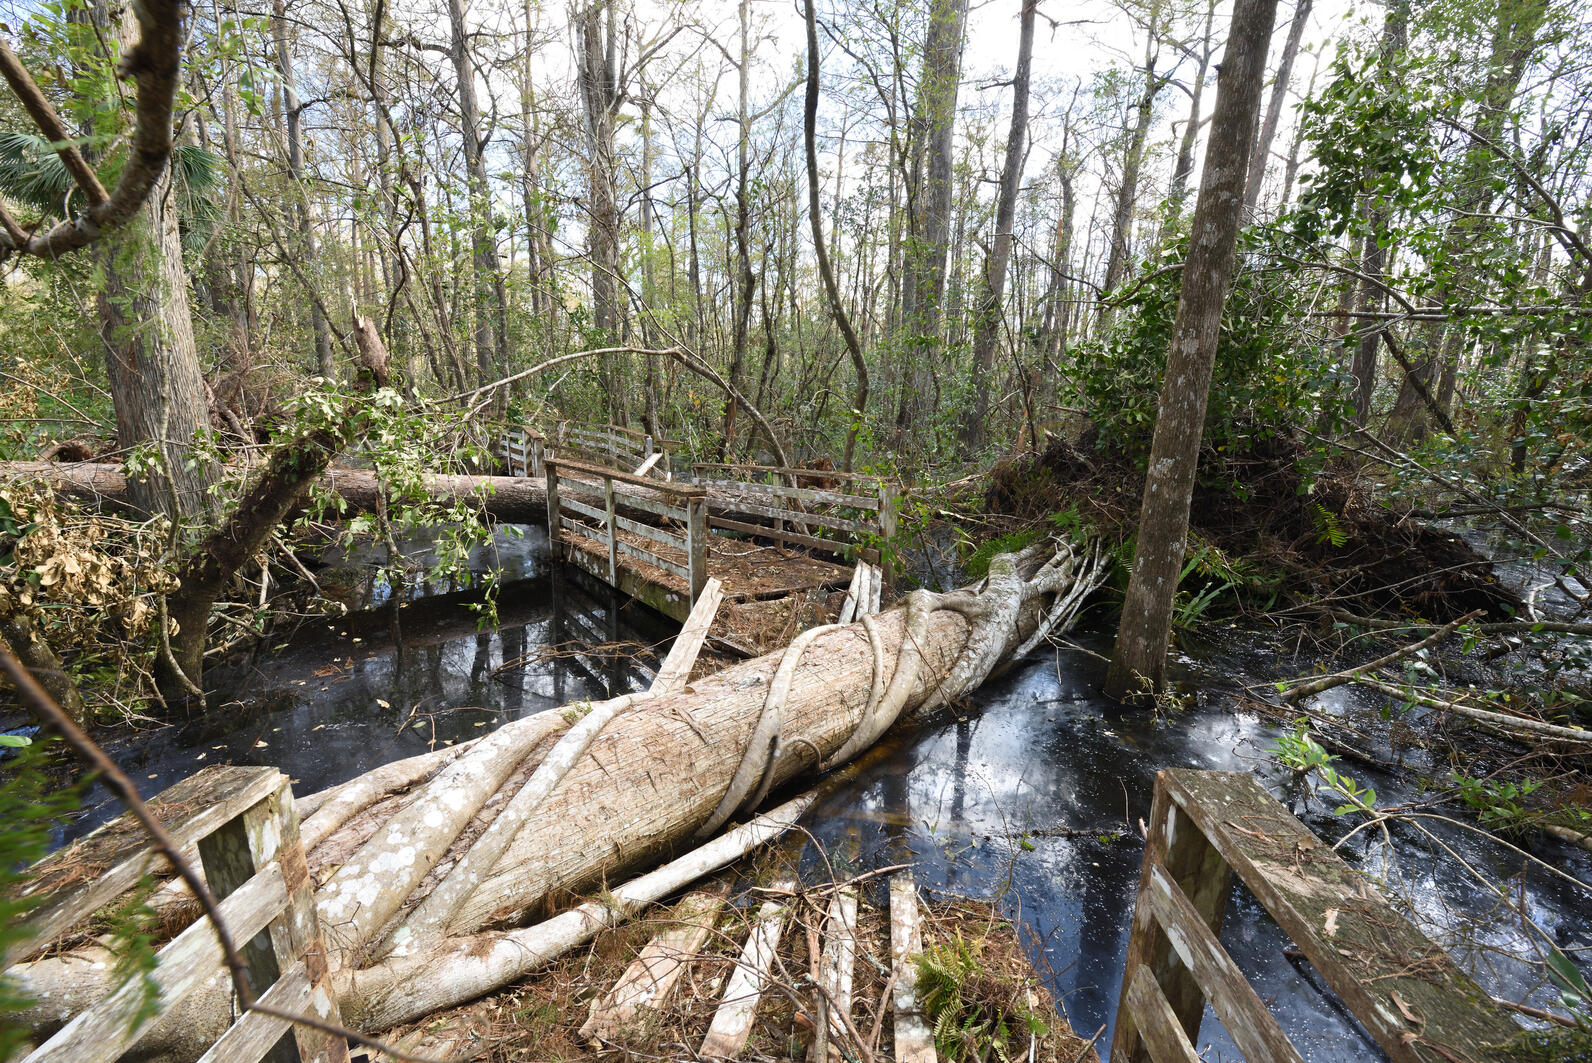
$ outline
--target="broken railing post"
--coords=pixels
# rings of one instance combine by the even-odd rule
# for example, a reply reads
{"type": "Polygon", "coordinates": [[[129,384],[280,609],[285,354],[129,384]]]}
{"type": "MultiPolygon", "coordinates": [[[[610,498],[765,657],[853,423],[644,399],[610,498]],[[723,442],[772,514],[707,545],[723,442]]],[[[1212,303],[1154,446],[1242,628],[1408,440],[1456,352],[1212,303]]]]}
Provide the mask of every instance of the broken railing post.
{"type": "Polygon", "coordinates": [[[611,477],[604,477],[605,526],[607,535],[607,556],[609,577],[608,581],[611,586],[618,587],[618,537],[617,532],[614,482],[611,477]]]}
{"type": "Polygon", "coordinates": [[[1112,1052],[1113,1063],[1143,1060],[1192,1059],[1206,1000],[1250,1063],[1298,1061],[1299,1055],[1216,937],[1231,877],[1235,874],[1395,1063],[1433,1063],[1510,1058],[1510,1042],[1522,1029],[1441,949],[1387,903],[1366,878],[1325,845],[1247,773],[1173,769],[1158,774],[1112,1052]]]}
{"type": "Polygon", "coordinates": [[[687,532],[689,588],[691,601],[696,601],[708,579],[708,540],[707,501],[705,492],[686,498],[688,522],[687,532]]]}
{"type": "Polygon", "coordinates": [[[549,542],[556,558],[561,535],[561,518],[558,488],[558,473],[556,465],[550,461],[544,463],[547,506],[549,542]]]}
{"type": "Polygon", "coordinates": [[[883,541],[879,551],[879,563],[886,586],[894,586],[894,567],[892,557],[892,546],[898,530],[897,504],[898,494],[895,485],[887,480],[880,480],[879,485],[879,508],[878,512],[880,532],[883,541]]]}

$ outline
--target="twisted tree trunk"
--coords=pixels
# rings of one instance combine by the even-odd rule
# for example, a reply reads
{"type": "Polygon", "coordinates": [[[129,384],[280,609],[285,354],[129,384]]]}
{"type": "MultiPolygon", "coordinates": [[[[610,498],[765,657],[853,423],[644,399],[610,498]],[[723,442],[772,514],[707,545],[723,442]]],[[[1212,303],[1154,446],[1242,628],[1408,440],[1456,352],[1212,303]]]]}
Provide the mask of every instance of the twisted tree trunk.
{"type": "MultiPolygon", "coordinates": [[[[379,784],[365,778],[305,801],[303,832],[316,879],[320,926],[332,951],[345,1022],[365,1031],[379,1031],[486,993],[525,975],[582,926],[619,916],[624,904],[599,903],[578,920],[565,915],[527,930],[508,930],[564,892],[591,889],[697,845],[779,785],[847,761],[868,748],[904,713],[936,707],[972,691],[1003,661],[1026,653],[1047,634],[1065,627],[1104,574],[1101,555],[1091,549],[998,556],[984,585],[943,595],[915,591],[902,608],[849,625],[827,625],[802,634],[788,649],[720,672],[676,692],[571,706],[510,724],[459,753],[453,751],[382,769],[379,784]]],[[[62,1021],[115,966],[91,967],[103,957],[93,948],[16,966],[11,972],[39,1004],[21,1019],[41,1027],[62,1021]]],[[[144,1054],[191,1059],[225,1026],[230,1015],[224,977],[207,992],[207,1010],[186,1010],[180,1024],[162,1023],[145,1038],[144,1054]]]]}

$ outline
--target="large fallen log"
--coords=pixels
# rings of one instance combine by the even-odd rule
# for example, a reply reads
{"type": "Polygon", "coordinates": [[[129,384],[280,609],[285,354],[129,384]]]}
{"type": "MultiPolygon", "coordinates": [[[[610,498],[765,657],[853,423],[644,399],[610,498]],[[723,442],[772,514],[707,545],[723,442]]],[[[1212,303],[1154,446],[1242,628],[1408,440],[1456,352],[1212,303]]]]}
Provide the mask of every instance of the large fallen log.
{"type": "MultiPolygon", "coordinates": [[[[1064,548],[1054,556],[1034,550],[995,558],[982,585],[942,595],[914,591],[900,608],[848,625],[828,625],[802,634],[784,651],[740,664],[676,690],[576,705],[515,722],[445,761],[438,755],[421,772],[390,767],[382,773],[401,793],[360,780],[313,803],[316,845],[310,855],[322,931],[332,951],[344,1020],[373,1033],[486,992],[524,975],[543,953],[525,948],[527,932],[515,930],[557,897],[618,881],[624,874],[691,848],[785,782],[844,763],[870,746],[901,715],[956,700],[980,685],[1002,662],[1020,657],[1048,634],[1067,627],[1105,570],[1098,551],[1064,548]],[[513,822],[491,830],[501,815],[513,822]]],[[[23,989],[44,1002],[22,1018],[42,1026],[58,1020],[115,966],[93,950],[49,956],[12,969],[23,989]]],[[[209,992],[209,1011],[188,1012],[176,1029],[154,1029],[140,1048],[192,1059],[225,1024],[231,1003],[223,974],[209,992]]]]}
{"type": "MultiPolygon", "coordinates": [[[[489,515],[504,523],[546,523],[546,486],[536,479],[485,475],[424,474],[423,483],[429,498],[441,504],[479,501],[489,515]]],[[[0,462],[0,479],[18,480],[45,479],[68,495],[92,503],[120,504],[126,500],[127,480],[122,465],[106,463],[0,462]]],[[[320,478],[320,486],[338,495],[352,512],[375,512],[381,492],[376,476],[369,470],[333,467],[320,478]]]]}

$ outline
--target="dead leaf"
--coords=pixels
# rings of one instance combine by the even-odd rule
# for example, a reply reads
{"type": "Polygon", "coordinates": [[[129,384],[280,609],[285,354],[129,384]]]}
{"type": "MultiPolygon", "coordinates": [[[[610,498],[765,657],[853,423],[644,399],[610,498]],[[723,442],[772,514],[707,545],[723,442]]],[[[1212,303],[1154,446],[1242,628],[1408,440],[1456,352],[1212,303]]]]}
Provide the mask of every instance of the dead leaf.
{"type": "Polygon", "coordinates": [[[1329,937],[1335,936],[1337,928],[1337,922],[1340,910],[1336,908],[1330,908],[1326,910],[1326,917],[1324,926],[1325,932],[1329,937]]]}

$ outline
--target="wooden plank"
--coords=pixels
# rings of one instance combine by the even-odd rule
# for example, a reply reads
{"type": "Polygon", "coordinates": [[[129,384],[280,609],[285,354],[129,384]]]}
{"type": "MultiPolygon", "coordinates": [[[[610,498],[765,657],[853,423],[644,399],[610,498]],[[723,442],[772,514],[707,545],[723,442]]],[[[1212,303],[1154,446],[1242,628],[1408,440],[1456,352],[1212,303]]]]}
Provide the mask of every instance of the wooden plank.
{"type": "MultiPolygon", "coordinates": [[[[685,505],[675,505],[665,500],[643,497],[634,491],[616,492],[616,503],[619,509],[648,513],[684,523],[686,517],[685,505]]],[[[565,499],[571,496],[582,498],[594,503],[603,503],[605,495],[600,482],[596,483],[561,476],[559,483],[565,499]]]]}
{"type": "Polygon", "coordinates": [[[676,693],[686,686],[693,666],[715,617],[723,596],[723,584],[718,578],[710,578],[694,604],[689,617],[674,641],[651,686],[650,692],[659,695],[676,693]]]}
{"type": "Polygon", "coordinates": [[[1147,966],[1139,965],[1124,989],[1123,999],[1146,1043],[1149,1057],[1154,1063],[1204,1063],[1184,1032],[1176,1015],[1147,966]]]}
{"type": "Polygon", "coordinates": [[[851,1045],[850,1056],[856,1058],[857,1054],[853,1040],[840,1016],[850,1019],[857,943],[856,937],[858,900],[855,889],[848,887],[837,892],[831,900],[826,919],[820,965],[819,982],[827,995],[829,1011],[826,1059],[829,1063],[841,1063],[849,1055],[840,1046],[851,1045]]]}
{"type": "MultiPolygon", "coordinates": [[[[200,1057],[198,1063],[252,1063],[263,1058],[292,1028],[291,1022],[251,1010],[243,1015],[200,1057]]],[[[302,1014],[312,1007],[313,988],[301,961],[260,996],[260,1003],[273,1009],[302,1014]]]]}
{"type": "MultiPolygon", "coordinates": [[[[137,1012],[144,992],[143,979],[134,978],[92,1007],[81,1012],[26,1058],[25,1063],[111,1063],[135,1042],[148,1024],[136,1031],[129,1030],[129,1018],[137,1012]]],[[[223,963],[220,946],[208,920],[198,919],[157,954],[157,967],[150,976],[158,990],[161,1011],[166,1011],[200,984],[214,977],[223,963]]],[[[273,864],[220,902],[220,912],[235,941],[249,940],[282,910],[288,895],[279,866],[273,864]]]]}
{"type": "MultiPolygon", "coordinates": [[[[1147,903],[1183,966],[1192,971],[1214,1010],[1249,1063],[1302,1063],[1302,1059],[1269,1011],[1180,887],[1172,881],[1165,868],[1157,864],[1150,867],[1150,889],[1139,894],[1139,902],[1147,903]]],[[[1134,974],[1148,973],[1147,966],[1141,965],[1134,974]]]]}
{"type": "Polygon", "coordinates": [[[875,615],[880,612],[882,601],[882,589],[885,582],[885,570],[878,562],[879,553],[875,551],[865,551],[865,556],[872,553],[875,558],[869,583],[869,601],[866,613],[861,615],[875,615]]]}
{"type": "Polygon", "coordinates": [[[766,506],[740,499],[714,498],[713,508],[720,512],[747,514],[772,518],[781,518],[811,525],[816,525],[840,531],[856,532],[877,532],[877,526],[866,522],[817,513],[797,513],[774,506],[766,506]]]}
{"type": "Polygon", "coordinates": [[[619,540],[614,545],[614,551],[663,570],[684,580],[689,580],[689,569],[678,562],[664,557],[643,547],[619,540]]]}
{"type": "Polygon", "coordinates": [[[1393,1060],[1427,1063],[1484,1057],[1488,1047],[1509,1040],[1521,1027],[1439,948],[1386,902],[1369,881],[1319,840],[1247,773],[1170,770],[1159,773],[1157,783],[1211,843],[1393,1060]]]}
{"type": "Polygon", "coordinates": [[[686,578],[688,594],[693,602],[700,596],[709,577],[708,510],[706,497],[691,500],[688,504],[687,537],[688,574],[686,578]]]}
{"type": "Polygon", "coordinates": [[[706,496],[705,488],[653,480],[620,471],[562,458],[548,458],[547,464],[568,472],[589,477],[599,477],[646,488],[659,494],[678,499],[706,496]]]}
{"type": "Polygon", "coordinates": [[[865,601],[867,596],[867,583],[869,567],[866,561],[860,561],[855,568],[843,603],[836,621],[841,624],[849,624],[860,618],[858,614],[859,602],[865,601]]]}
{"type": "Polygon", "coordinates": [[[1213,932],[1220,931],[1232,875],[1222,856],[1171,799],[1159,775],[1152,803],[1149,832],[1132,921],[1124,973],[1122,998],[1110,1058],[1123,1063],[1137,1063],[1150,1059],[1124,997],[1138,966],[1147,965],[1191,1043],[1197,1041],[1205,1004],[1204,993],[1190,970],[1182,964],[1155,918],[1146,897],[1151,887],[1151,869],[1161,865],[1195,905],[1207,927],[1213,932]]]}
{"type": "Polygon", "coordinates": [[[665,454],[661,451],[654,451],[649,455],[632,471],[632,475],[645,477],[662,459],[665,454]]]}
{"type": "Polygon", "coordinates": [[[616,523],[621,530],[628,531],[641,536],[666,548],[679,551],[683,556],[687,551],[687,544],[685,539],[651,525],[632,520],[621,515],[616,515],[616,523]]]}
{"type": "MultiPolygon", "coordinates": [[[[847,551],[855,548],[842,540],[811,537],[787,530],[779,532],[768,526],[745,523],[718,516],[709,516],[708,527],[771,539],[780,537],[785,541],[838,557],[844,556],[847,551]]],[[[877,549],[856,549],[856,554],[865,560],[877,564],[879,557],[877,549]]]]}
{"type": "Polygon", "coordinates": [[[880,501],[877,495],[863,495],[750,481],[706,479],[698,482],[703,486],[721,488],[720,494],[731,495],[737,492],[762,495],[786,501],[795,501],[851,508],[875,513],[879,511],[880,501]]]}
{"type": "MultiPolygon", "coordinates": [[[[73,844],[34,865],[21,896],[50,895],[22,924],[28,936],[6,950],[0,969],[55,940],[85,918],[125,893],[145,874],[159,871],[165,862],[149,850],[149,840],[139,823],[126,813],[73,844]]],[[[147,803],[181,850],[228,822],[272,792],[284,777],[273,767],[211,766],[170,787],[147,803]]]]}
{"type": "Polygon", "coordinates": [[[615,526],[615,513],[614,482],[610,479],[605,481],[605,523],[607,538],[608,563],[611,583],[617,582],[618,564],[618,538],[615,526]]]}
{"type": "Polygon", "coordinates": [[[693,474],[697,469],[723,469],[759,473],[772,473],[802,477],[831,479],[845,482],[868,481],[880,481],[882,478],[876,474],[860,473],[848,473],[836,470],[822,470],[793,467],[771,466],[709,462],[692,463],[693,474]]]}
{"type": "Polygon", "coordinates": [[[695,958],[712,933],[726,899],[724,891],[696,891],[686,896],[668,915],[668,926],[648,942],[610,990],[594,1003],[589,1017],[579,1032],[582,1039],[616,1041],[646,1025],[648,1019],[663,1012],[691,961],[695,958]]]}
{"type": "MultiPolygon", "coordinates": [[[[700,1058],[736,1060],[749,1037],[756,1009],[770,982],[770,973],[779,941],[788,917],[788,908],[781,902],[770,900],[762,905],[735,967],[727,981],[724,995],[699,1052],[700,1058]]],[[[775,885],[777,892],[794,892],[794,883],[783,882],[775,885]]]]}
{"type": "Polygon", "coordinates": [[[549,536],[551,543],[555,546],[560,542],[561,520],[558,472],[550,460],[544,463],[544,469],[549,536]]]}
{"type": "Polygon", "coordinates": [[[932,1035],[917,997],[917,956],[923,952],[920,914],[914,880],[910,872],[903,872],[890,879],[890,944],[893,978],[893,1019],[896,1063],[938,1063],[932,1035]]]}

